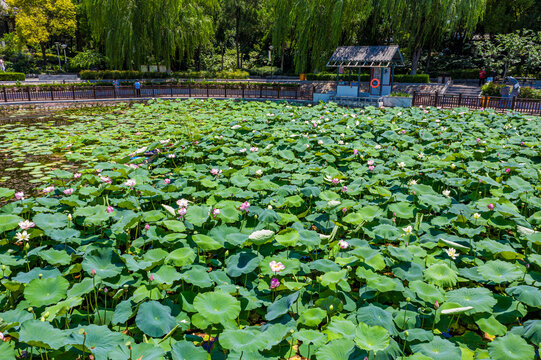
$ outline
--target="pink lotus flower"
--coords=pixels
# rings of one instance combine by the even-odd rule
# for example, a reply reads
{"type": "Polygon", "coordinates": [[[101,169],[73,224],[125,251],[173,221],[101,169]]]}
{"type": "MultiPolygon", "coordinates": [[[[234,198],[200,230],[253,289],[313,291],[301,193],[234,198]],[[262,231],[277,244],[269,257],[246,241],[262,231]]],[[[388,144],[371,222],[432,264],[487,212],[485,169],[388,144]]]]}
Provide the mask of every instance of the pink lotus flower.
{"type": "Polygon", "coordinates": [[[347,186],[343,186],[342,188],[342,192],[347,192],[348,189],[347,186]]]}
{"type": "Polygon", "coordinates": [[[112,179],[106,176],[101,176],[100,174],[100,177],[99,177],[101,181],[105,183],[112,184],[112,179]]]}
{"type": "Polygon", "coordinates": [[[181,217],[182,217],[186,214],[187,210],[186,208],[179,208],[177,211],[178,215],[181,217]]]}
{"type": "Polygon", "coordinates": [[[216,176],[220,174],[223,171],[215,168],[214,168],[210,170],[211,174],[216,176]]]}
{"type": "Polygon", "coordinates": [[[54,191],[55,187],[53,186],[50,186],[46,187],[44,190],[43,188],[43,193],[49,193],[54,191]]]}
{"type": "Polygon", "coordinates": [[[440,305],[439,305],[438,301],[435,301],[435,305],[434,303],[436,309],[438,309],[440,305]]]}
{"type": "Polygon", "coordinates": [[[154,276],[152,274],[149,276],[149,280],[150,282],[154,281],[154,276]]]}
{"type": "Polygon", "coordinates": [[[512,172],[511,171],[511,169],[510,168],[506,168],[505,172],[508,173],[512,172]]]}
{"type": "Polygon", "coordinates": [[[31,228],[35,227],[35,223],[32,222],[28,220],[26,220],[19,222],[18,225],[22,230],[27,230],[31,228]]]}
{"type": "Polygon", "coordinates": [[[525,143],[523,140],[520,145],[523,146],[525,143]]]}
{"type": "Polygon", "coordinates": [[[476,138],[476,142],[478,143],[482,140],[480,138],[476,138]]]}
{"type": "Polygon", "coordinates": [[[150,225],[149,224],[145,224],[144,229],[148,231],[150,229],[150,225]]]}
{"type": "Polygon", "coordinates": [[[181,199],[176,201],[177,205],[182,208],[187,208],[189,204],[188,200],[187,200],[183,198],[181,199]]]}
{"type": "Polygon", "coordinates": [[[74,190],[73,188],[68,188],[70,189],[66,189],[62,192],[66,195],[70,195],[72,194],[74,190]]]}
{"type": "Polygon", "coordinates": [[[81,173],[75,173],[75,174],[72,176],[76,179],[81,177],[81,173]]]}
{"type": "Polygon", "coordinates": [[[339,240],[338,244],[341,249],[347,249],[349,247],[349,243],[343,240],[339,240]]]}
{"type": "Polygon", "coordinates": [[[494,205],[491,203],[490,202],[487,206],[489,210],[493,210],[494,209],[494,205]]]}
{"type": "Polygon", "coordinates": [[[369,166],[368,169],[370,172],[373,172],[375,168],[374,166],[369,166]]]}
{"type": "Polygon", "coordinates": [[[169,153],[168,158],[176,158],[176,155],[174,154],[170,154],[169,153]]]}
{"type": "Polygon", "coordinates": [[[106,210],[107,213],[112,213],[114,210],[115,209],[111,206],[108,206],[106,210]]]}
{"type": "Polygon", "coordinates": [[[374,160],[369,160],[368,159],[367,164],[370,166],[374,165],[374,160]]]}
{"type": "Polygon", "coordinates": [[[22,192],[16,192],[15,194],[15,198],[18,200],[24,200],[24,192],[20,191],[22,192]]]}
{"type": "Polygon", "coordinates": [[[339,179],[337,178],[333,178],[331,182],[333,183],[331,184],[338,184],[339,183],[339,179]]]}
{"type": "Polygon", "coordinates": [[[277,262],[273,260],[269,264],[271,271],[276,273],[280,272],[280,271],[285,269],[285,267],[281,262],[277,262]]]}
{"type": "Polygon", "coordinates": [[[220,210],[215,208],[215,209],[212,210],[212,214],[214,218],[215,217],[219,214],[220,214],[220,210]]]}
{"type": "Polygon", "coordinates": [[[240,205],[240,210],[242,211],[249,212],[250,204],[250,203],[246,201],[240,205]]]}
{"type": "Polygon", "coordinates": [[[347,212],[347,208],[345,206],[342,210],[343,213],[346,213],[347,212]]]}
{"type": "Polygon", "coordinates": [[[131,188],[133,188],[136,184],[136,180],[134,179],[129,179],[123,184],[131,188]]]}
{"type": "Polygon", "coordinates": [[[166,185],[170,184],[171,180],[169,178],[165,178],[167,179],[164,179],[164,184],[166,185]]]}
{"type": "Polygon", "coordinates": [[[257,147],[253,147],[253,145],[250,149],[251,152],[257,152],[258,150],[258,148],[257,147]]]}
{"type": "Polygon", "coordinates": [[[277,288],[280,285],[280,281],[276,278],[272,278],[270,284],[270,288],[273,289],[277,288]]]}
{"type": "Polygon", "coordinates": [[[353,152],[354,155],[357,155],[359,151],[357,150],[359,149],[354,149],[353,152]]]}
{"type": "Polygon", "coordinates": [[[94,276],[96,275],[96,271],[94,267],[91,271],[91,275],[94,276]]]}

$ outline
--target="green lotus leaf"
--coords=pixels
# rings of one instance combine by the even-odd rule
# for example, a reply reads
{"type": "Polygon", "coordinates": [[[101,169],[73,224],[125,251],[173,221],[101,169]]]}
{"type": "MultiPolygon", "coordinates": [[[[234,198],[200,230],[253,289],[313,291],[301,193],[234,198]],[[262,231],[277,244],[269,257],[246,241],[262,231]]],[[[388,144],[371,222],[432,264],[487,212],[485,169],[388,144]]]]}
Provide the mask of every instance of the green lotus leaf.
{"type": "Polygon", "coordinates": [[[518,286],[510,287],[505,290],[510,295],[514,296],[516,299],[529,306],[538,308],[541,307],[541,291],[537,288],[532,286],[526,285],[520,285],[518,286]]]}
{"type": "Polygon", "coordinates": [[[476,268],[478,272],[485,280],[493,282],[497,284],[513,282],[514,281],[523,278],[524,273],[519,267],[513,264],[499,260],[494,260],[486,262],[486,263],[476,268]]]}
{"type": "Polygon", "coordinates": [[[303,342],[304,343],[308,343],[318,345],[320,345],[324,343],[326,339],[325,340],[325,335],[319,331],[313,330],[303,329],[293,334],[293,337],[298,340],[303,342]]]}
{"type": "Polygon", "coordinates": [[[168,229],[175,232],[179,232],[180,233],[185,231],[187,229],[186,228],[183,222],[176,220],[165,220],[167,221],[163,221],[163,225],[168,229]]]}
{"type": "Polygon", "coordinates": [[[218,216],[224,223],[234,223],[238,221],[239,221],[240,212],[236,208],[236,207],[232,205],[229,205],[222,208],[220,208],[220,212],[218,216]]]}
{"type": "Polygon", "coordinates": [[[354,352],[354,348],[355,344],[353,340],[345,339],[337,339],[333,340],[319,348],[316,353],[316,360],[340,360],[349,359],[354,352]]]}
{"type": "Polygon", "coordinates": [[[30,306],[38,307],[53,304],[65,298],[69,287],[69,281],[60,276],[55,278],[49,278],[35,279],[29,282],[24,290],[24,294],[30,306]]]}
{"type": "Polygon", "coordinates": [[[433,304],[437,301],[442,303],[445,299],[443,292],[439,289],[432,285],[425,283],[422,281],[413,281],[409,283],[409,288],[414,291],[419,298],[428,303],[433,304]]]}
{"type": "Polygon", "coordinates": [[[234,277],[238,277],[244,274],[247,274],[252,272],[258,267],[261,260],[261,256],[255,252],[247,251],[243,251],[235,254],[229,257],[226,261],[226,271],[229,276],[234,277]]]}
{"type": "Polygon", "coordinates": [[[43,268],[36,267],[25,273],[24,272],[20,272],[14,277],[11,279],[14,281],[26,284],[35,279],[42,278],[42,279],[55,278],[61,276],[61,274],[59,270],[55,268],[49,268],[51,267],[43,268]]]}
{"type": "Polygon", "coordinates": [[[540,344],[541,342],[541,320],[529,320],[524,323],[524,331],[522,335],[522,336],[529,340],[530,342],[536,344],[540,344]]]}
{"type": "Polygon", "coordinates": [[[446,264],[442,263],[436,263],[427,268],[424,272],[424,280],[431,284],[436,285],[443,287],[454,286],[458,280],[457,273],[446,264]]]}
{"type": "Polygon", "coordinates": [[[4,214],[0,214],[0,233],[2,233],[6,231],[12,230],[18,227],[19,222],[24,220],[24,219],[18,216],[14,215],[4,214]]]}
{"type": "Polygon", "coordinates": [[[294,229],[286,229],[279,232],[279,233],[275,235],[275,240],[281,245],[287,247],[291,246],[295,246],[300,240],[300,234],[294,229]]]}
{"type": "Polygon", "coordinates": [[[396,217],[406,219],[410,219],[414,217],[414,214],[415,206],[409,203],[405,202],[401,202],[399,203],[395,203],[390,205],[389,207],[389,211],[396,214],[396,217]]]}
{"type": "Polygon", "coordinates": [[[379,351],[385,350],[390,344],[390,336],[387,330],[379,326],[370,326],[361,322],[356,328],[354,340],[358,347],[362,349],[376,353],[379,351]]]}
{"type": "Polygon", "coordinates": [[[161,360],[165,359],[165,351],[160,346],[149,343],[141,343],[139,344],[131,344],[129,349],[125,344],[119,345],[113,350],[108,353],[109,359],[122,360],[139,359],[139,358],[147,360],[161,360]]]}
{"type": "Polygon", "coordinates": [[[112,320],[112,324],[117,325],[115,324],[120,324],[125,323],[132,317],[134,312],[133,307],[133,302],[129,299],[127,300],[121,301],[115,308],[112,320]]]}
{"type": "Polygon", "coordinates": [[[150,301],[142,304],[139,307],[135,321],[139,329],[140,329],[147,335],[153,337],[160,337],[166,334],[174,328],[176,324],[176,320],[171,314],[171,309],[168,307],[163,305],[156,301],[150,301]]]}
{"type": "Polygon", "coordinates": [[[67,265],[71,263],[71,257],[66,251],[62,250],[56,250],[51,248],[51,249],[46,250],[39,252],[39,256],[48,263],[52,265],[67,265]]]}
{"type": "Polygon", "coordinates": [[[231,350],[235,349],[236,351],[245,352],[256,352],[260,349],[265,345],[265,341],[260,332],[255,330],[247,329],[226,329],[220,336],[219,341],[223,348],[231,350]]]}
{"type": "Polygon", "coordinates": [[[1,342],[0,345],[0,358],[7,360],[15,360],[16,358],[16,354],[14,346],[14,343],[6,342],[1,342]]]}
{"type": "Polygon", "coordinates": [[[265,316],[265,320],[271,321],[288,312],[290,307],[297,301],[299,294],[298,290],[297,292],[291,294],[283,297],[275,301],[270,305],[269,305],[267,309],[267,313],[265,316]]]}
{"type": "Polygon", "coordinates": [[[118,346],[125,343],[122,333],[110,331],[107,326],[100,326],[92,324],[91,325],[79,326],[73,329],[69,338],[67,339],[66,344],[69,344],[80,351],[84,350],[87,354],[92,353],[97,360],[106,360],[110,351],[114,350],[118,346]]]}
{"type": "Polygon", "coordinates": [[[479,326],[480,330],[484,332],[493,336],[504,336],[507,332],[507,328],[496,319],[493,315],[489,316],[485,314],[485,315],[480,317],[475,320],[475,323],[479,326]]]}
{"type": "Polygon", "coordinates": [[[193,236],[193,238],[194,242],[203,250],[207,251],[211,251],[220,249],[224,246],[222,244],[210,237],[206,235],[201,234],[197,234],[193,236]]]}
{"type": "Polygon", "coordinates": [[[391,313],[376,306],[371,304],[363,306],[358,309],[356,315],[358,323],[364,323],[371,326],[379,326],[385,328],[393,336],[399,335],[393,320],[393,317],[391,313]]]}
{"type": "Polygon", "coordinates": [[[50,323],[32,319],[23,322],[19,332],[19,341],[29,345],[49,349],[59,349],[67,345],[67,333],[53,327],[50,323]]]}
{"type": "Polygon", "coordinates": [[[185,340],[174,343],[171,349],[171,353],[173,360],[208,360],[209,354],[202,347],[198,347],[194,346],[191,342],[185,340]]]}
{"type": "Polygon", "coordinates": [[[104,249],[100,250],[96,250],[85,256],[82,263],[82,268],[90,275],[94,269],[98,277],[102,278],[109,278],[118,275],[122,272],[123,266],[122,262],[118,255],[111,249],[104,249]]]}
{"type": "Polygon", "coordinates": [[[485,288],[477,288],[462,288],[446,292],[447,300],[449,302],[457,303],[464,307],[473,307],[469,312],[471,314],[485,312],[491,312],[494,305],[496,305],[497,301],[493,296],[491,291],[485,288]]]}
{"type": "Polygon", "coordinates": [[[193,205],[195,206],[189,206],[187,210],[186,216],[185,216],[187,221],[196,226],[201,226],[206,222],[209,217],[210,209],[211,211],[210,207],[204,206],[199,206],[193,205]]]}
{"type": "Polygon", "coordinates": [[[152,274],[154,278],[158,283],[163,284],[172,285],[172,283],[181,279],[181,274],[176,271],[174,267],[167,265],[162,265],[152,270],[152,274]]]}
{"type": "Polygon", "coordinates": [[[313,327],[319,325],[323,319],[327,316],[327,312],[319,308],[312,308],[304,311],[301,315],[298,321],[300,323],[309,327],[313,327]]]}
{"type": "Polygon", "coordinates": [[[40,213],[35,216],[32,220],[36,225],[38,227],[44,230],[54,229],[67,227],[68,223],[68,218],[66,214],[59,213],[53,214],[40,213]]]}
{"type": "Polygon", "coordinates": [[[180,278],[188,283],[201,288],[207,288],[212,286],[213,284],[212,280],[209,275],[206,268],[199,266],[194,265],[192,268],[184,272],[180,276],[180,278]]]}
{"type": "Polygon", "coordinates": [[[14,196],[15,192],[15,190],[0,187],[0,198],[8,199],[14,196]]]}
{"type": "Polygon", "coordinates": [[[445,360],[455,360],[461,358],[461,353],[460,348],[455,345],[449,341],[442,339],[436,336],[431,342],[425,343],[415,344],[411,345],[411,348],[414,353],[420,353],[432,359],[445,360]]]}
{"type": "Polygon", "coordinates": [[[509,333],[506,336],[497,338],[487,346],[491,359],[498,360],[512,360],[533,359],[535,356],[535,352],[533,347],[527,344],[527,342],[521,337],[515,334],[509,333]]]}
{"type": "Polygon", "coordinates": [[[333,339],[344,338],[351,340],[353,340],[355,332],[356,327],[354,323],[348,320],[339,318],[333,317],[330,323],[327,327],[328,335],[329,339],[333,339]]]}
{"type": "Polygon", "coordinates": [[[177,267],[181,267],[192,264],[196,257],[195,252],[190,248],[180,248],[175,250],[168,254],[165,260],[165,264],[171,264],[177,267]]]}
{"type": "Polygon", "coordinates": [[[200,293],[195,298],[193,302],[193,306],[200,314],[202,316],[213,324],[225,324],[229,321],[236,319],[239,316],[241,308],[238,300],[229,294],[219,291],[214,292],[200,293]]]}
{"type": "Polygon", "coordinates": [[[346,269],[335,272],[328,272],[322,275],[321,274],[321,279],[320,281],[323,286],[327,286],[328,287],[332,290],[336,289],[336,284],[345,279],[347,274],[347,270],[346,269]]]}

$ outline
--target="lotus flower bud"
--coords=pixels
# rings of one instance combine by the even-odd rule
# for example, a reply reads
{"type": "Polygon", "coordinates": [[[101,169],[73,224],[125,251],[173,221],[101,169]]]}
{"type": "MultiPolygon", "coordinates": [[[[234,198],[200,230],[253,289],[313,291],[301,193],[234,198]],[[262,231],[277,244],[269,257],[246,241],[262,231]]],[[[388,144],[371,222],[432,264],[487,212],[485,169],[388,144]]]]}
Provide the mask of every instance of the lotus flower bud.
{"type": "Polygon", "coordinates": [[[78,332],[78,334],[82,335],[86,333],[85,332],[84,328],[81,328],[78,332]]]}
{"type": "Polygon", "coordinates": [[[38,277],[41,279],[43,276],[43,274],[41,273],[37,275],[39,276],[38,277]]]}
{"type": "Polygon", "coordinates": [[[33,312],[33,307],[29,307],[28,310],[28,312],[33,312]]]}
{"type": "Polygon", "coordinates": [[[329,306],[329,310],[332,311],[333,311],[334,308],[332,304],[329,306]]]}
{"type": "Polygon", "coordinates": [[[4,265],[2,265],[2,270],[5,270],[6,268],[6,266],[4,265]]]}
{"type": "Polygon", "coordinates": [[[91,275],[93,276],[96,275],[96,271],[94,267],[91,271],[91,275]]]}

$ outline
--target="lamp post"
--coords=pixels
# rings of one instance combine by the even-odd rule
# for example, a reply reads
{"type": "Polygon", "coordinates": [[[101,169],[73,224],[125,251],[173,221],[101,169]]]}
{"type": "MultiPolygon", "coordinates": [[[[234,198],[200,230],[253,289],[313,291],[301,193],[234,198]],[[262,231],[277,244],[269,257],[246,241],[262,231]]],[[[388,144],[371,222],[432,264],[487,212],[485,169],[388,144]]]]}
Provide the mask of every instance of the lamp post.
{"type": "Polygon", "coordinates": [[[60,43],[59,42],[55,42],[56,48],[57,48],[57,52],[59,64],[60,69],[62,68],[60,54],[59,47],[60,43]]]}
{"type": "Polygon", "coordinates": [[[67,71],[67,61],[66,50],[67,46],[66,44],[62,44],[61,47],[63,49],[65,62],[64,65],[64,71],[68,72],[67,71]]]}
{"type": "Polygon", "coordinates": [[[271,79],[273,78],[273,74],[272,61],[272,53],[273,47],[271,44],[269,47],[268,59],[269,61],[269,66],[271,66],[271,79]]]}

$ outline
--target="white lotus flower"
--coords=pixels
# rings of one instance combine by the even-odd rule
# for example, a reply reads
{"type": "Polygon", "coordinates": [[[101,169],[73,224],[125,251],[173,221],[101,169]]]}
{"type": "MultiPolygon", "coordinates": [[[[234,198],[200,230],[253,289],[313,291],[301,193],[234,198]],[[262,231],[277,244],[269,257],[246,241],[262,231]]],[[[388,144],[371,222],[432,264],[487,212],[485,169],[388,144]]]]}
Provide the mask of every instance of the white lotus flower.
{"type": "Polygon", "coordinates": [[[276,272],[274,273],[280,272],[280,271],[285,269],[285,267],[281,262],[271,261],[269,264],[270,267],[272,272],[276,272]]]}
{"type": "Polygon", "coordinates": [[[421,151],[418,155],[419,160],[420,159],[423,159],[425,156],[426,155],[422,152],[421,151]]]}
{"type": "Polygon", "coordinates": [[[473,216],[475,219],[478,219],[482,216],[478,213],[474,213],[473,216]]]}
{"type": "Polygon", "coordinates": [[[405,163],[403,162],[399,162],[401,163],[398,163],[399,168],[404,169],[405,165],[405,163]]]}
{"type": "Polygon", "coordinates": [[[464,312],[473,309],[473,307],[472,306],[469,306],[465,307],[461,307],[457,308],[447,309],[441,311],[441,314],[451,314],[455,313],[464,312]]]}
{"type": "Polygon", "coordinates": [[[250,234],[248,238],[251,240],[263,241],[269,239],[275,234],[274,231],[263,229],[264,230],[259,230],[255,231],[251,234],[250,234]]]}
{"type": "Polygon", "coordinates": [[[418,182],[414,179],[411,180],[407,183],[411,186],[418,184],[416,183],[418,182]]]}
{"type": "Polygon", "coordinates": [[[18,241],[28,241],[30,238],[29,233],[28,235],[27,231],[23,231],[22,233],[18,233],[17,232],[16,237],[18,241]]]}
{"type": "Polygon", "coordinates": [[[450,190],[443,190],[442,194],[447,197],[450,197],[450,190]]]}
{"type": "Polygon", "coordinates": [[[409,235],[412,234],[413,230],[412,226],[411,225],[404,228],[401,229],[405,232],[405,233],[409,235]]]}
{"type": "Polygon", "coordinates": [[[328,201],[327,205],[330,207],[334,207],[340,205],[341,202],[337,200],[332,200],[328,201]]]}
{"type": "Polygon", "coordinates": [[[258,176],[261,176],[263,173],[261,169],[259,169],[254,173],[258,176]]]}
{"type": "Polygon", "coordinates": [[[187,208],[189,203],[187,199],[182,198],[182,199],[176,201],[178,202],[176,202],[179,207],[183,208],[187,208]]]}
{"type": "Polygon", "coordinates": [[[378,144],[376,146],[375,144],[375,149],[379,149],[378,150],[382,148],[382,146],[378,144]]]}
{"type": "Polygon", "coordinates": [[[123,184],[131,188],[135,186],[136,184],[136,180],[134,179],[129,179],[123,184]]]}
{"type": "Polygon", "coordinates": [[[241,128],[241,126],[237,124],[233,126],[230,128],[234,130],[241,128]]]}
{"type": "Polygon", "coordinates": [[[343,240],[339,240],[338,244],[341,249],[347,249],[349,247],[349,243],[343,240]]]}
{"type": "Polygon", "coordinates": [[[446,249],[445,251],[450,258],[454,260],[458,257],[458,255],[456,251],[456,249],[452,248],[448,248],[450,249],[446,249]]]}

